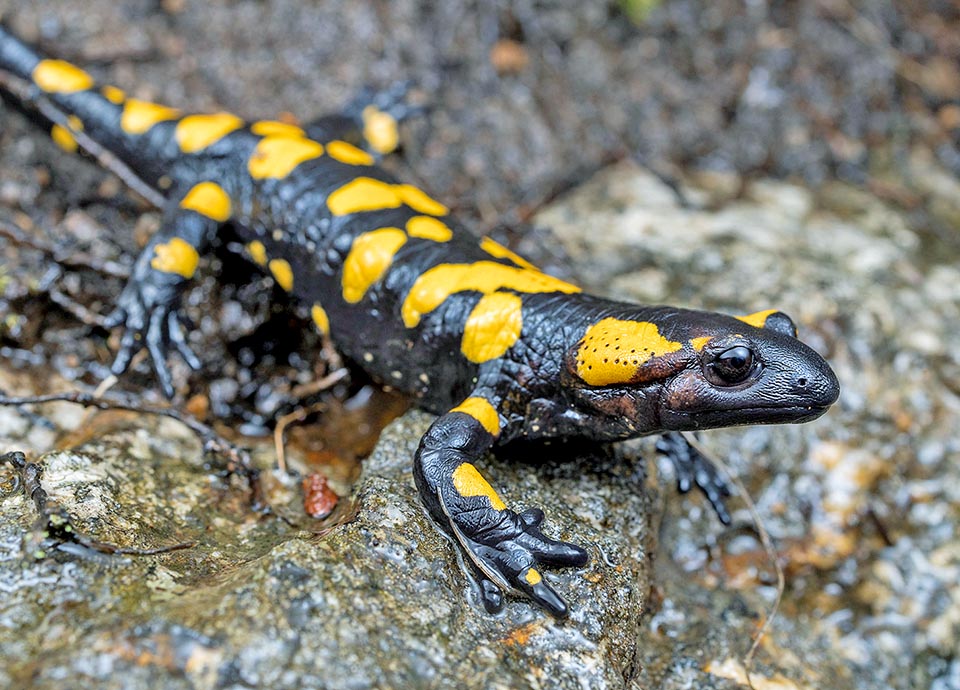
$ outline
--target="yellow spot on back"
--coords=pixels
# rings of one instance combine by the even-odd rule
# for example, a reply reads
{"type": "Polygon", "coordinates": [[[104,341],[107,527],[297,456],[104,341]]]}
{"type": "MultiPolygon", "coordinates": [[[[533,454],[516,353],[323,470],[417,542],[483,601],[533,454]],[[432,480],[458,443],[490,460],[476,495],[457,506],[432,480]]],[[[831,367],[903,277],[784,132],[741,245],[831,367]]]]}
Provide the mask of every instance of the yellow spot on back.
{"type": "Polygon", "coordinates": [[[120,123],[121,128],[125,133],[133,135],[143,134],[159,122],[173,120],[180,116],[180,111],[162,105],[131,98],[125,101],[120,123]]]}
{"type": "Polygon", "coordinates": [[[386,154],[396,150],[399,144],[399,132],[397,119],[373,105],[369,105],[362,111],[363,129],[363,137],[375,151],[381,154],[386,154]]]}
{"type": "Polygon", "coordinates": [[[263,179],[267,178],[282,179],[291,173],[297,166],[306,161],[317,158],[323,154],[324,148],[320,143],[301,137],[277,136],[269,136],[259,141],[248,162],[248,170],[251,176],[256,179],[263,179]]]}
{"type": "Polygon", "coordinates": [[[476,496],[487,497],[495,510],[503,510],[507,507],[493,488],[471,463],[463,463],[457,467],[452,476],[454,487],[462,497],[472,497],[476,496]]]}
{"type": "Polygon", "coordinates": [[[522,267],[537,270],[535,266],[515,253],[489,237],[483,237],[480,242],[481,249],[492,256],[499,258],[505,258],[522,267]]]}
{"type": "Polygon", "coordinates": [[[581,342],[577,356],[577,373],[583,381],[592,386],[600,386],[618,383],[627,383],[634,379],[640,366],[652,358],[680,350],[683,344],[662,337],[656,325],[649,322],[605,318],[588,328],[581,342]]]}
{"type": "Polygon", "coordinates": [[[349,303],[355,303],[361,300],[369,288],[383,276],[389,268],[395,254],[406,242],[407,238],[403,231],[394,227],[387,227],[364,233],[355,238],[344,262],[342,273],[342,291],[344,300],[349,303]]]}
{"type": "Polygon", "coordinates": [[[395,185],[368,177],[359,177],[352,180],[330,194],[327,200],[328,209],[335,215],[345,215],[358,212],[397,208],[404,204],[421,213],[432,215],[444,215],[448,212],[446,207],[432,199],[422,191],[410,185],[400,184],[395,185]]]}
{"type": "Polygon", "coordinates": [[[73,134],[84,130],[82,121],[76,115],[70,115],[67,119],[68,126],[65,127],[59,124],[54,124],[51,130],[51,137],[56,144],[69,153],[77,152],[78,144],[73,134]]]}
{"type": "Polygon", "coordinates": [[[279,286],[288,292],[292,291],[294,280],[293,272],[289,263],[283,259],[273,259],[268,262],[268,267],[279,286]]]}
{"type": "Polygon", "coordinates": [[[100,90],[102,95],[109,101],[117,105],[122,104],[126,97],[126,93],[122,90],[112,85],[105,85],[100,90]]]}
{"type": "Polygon", "coordinates": [[[524,575],[524,579],[530,586],[534,586],[540,583],[542,579],[541,575],[536,569],[531,567],[527,571],[524,575]]]}
{"type": "Polygon", "coordinates": [[[409,219],[406,224],[406,230],[409,236],[439,242],[446,242],[450,240],[453,234],[450,228],[443,222],[433,217],[420,215],[409,219]]]}
{"type": "Polygon", "coordinates": [[[162,272],[178,274],[187,279],[192,278],[198,265],[199,257],[197,250],[182,238],[173,238],[167,243],[157,244],[154,250],[155,254],[151,261],[151,267],[162,272]]]}
{"type": "Polygon", "coordinates": [[[33,71],[32,78],[35,84],[42,90],[48,93],[68,94],[86,90],[94,86],[94,80],[88,73],[76,66],[62,60],[47,59],[39,62],[33,71]]]}
{"type": "Polygon", "coordinates": [[[694,350],[698,352],[702,351],[704,347],[712,338],[712,336],[704,336],[691,339],[690,343],[694,350]]]}
{"type": "Polygon", "coordinates": [[[311,310],[311,314],[314,322],[321,334],[325,335],[329,335],[329,319],[327,314],[320,304],[314,304],[311,310]]]}
{"type": "Polygon", "coordinates": [[[261,136],[275,136],[298,137],[306,136],[304,130],[298,126],[284,122],[275,120],[262,120],[253,123],[250,127],[251,133],[261,136]]]}
{"type": "Polygon", "coordinates": [[[215,183],[207,181],[198,184],[191,188],[180,203],[181,208],[192,210],[216,221],[223,222],[230,218],[231,212],[231,200],[225,191],[215,183]]]}
{"type": "Polygon", "coordinates": [[[201,151],[221,139],[228,134],[242,127],[244,123],[238,116],[228,113],[192,115],[183,118],[176,126],[175,135],[178,145],[183,153],[193,153],[201,151]]]}
{"type": "Polygon", "coordinates": [[[418,188],[407,184],[396,185],[396,190],[405,204],[418,212],[435,216],[442,216],[448,214],[448,208],[430,197],[424,192],[418,188]]]}
{"type": "Polygon", "coordinates": [[[522,328],[522,300],[517,294],[504,292],[496,292],[483,296],[470,313],[465,325],[461,345],[461,351],[468,360],[475,363],[482,363],[502,356],[519,338],[522,328]]]}
{"type": "Polygon", "coordinates": [[[259,240],[253,240],[246,245],[246,248],[252,260],[259,265],[266,268],[267,262],[267,255],[265,247],[259,240]]]}
{"type": "Polygon", "coordinates": [[[347,142],[339,140],[333,140],[326,144],[327,153],[332,158],[340,162],[350,165],[358,165],[369,166],[374,165],[375,161],[370,154],[347,142]]]}
{"type": "Polygon", "coordinates": [[[452,294],[465,291],[477,291],[487,295],[502,288],[524,293],[542,293],[551,292],[574,293],[581,291],[577,287],[553,277],[533,270],[514,267],[488,261],[481,261],[471,264],[441,264],[430,269],[418,277],[405,299],[401,311],[404,323],[409,328],[416,327],[424,313],[428,313],[440,305],[452,294]]]}
{"type": "Polygon", "coordinates": [[[735,317],[739,320],[757,328],[763,328],[767,319],[770,315],[779,311],[778,309],[769,309],[767,310],[759,311],[748,315],[735,317]]]}

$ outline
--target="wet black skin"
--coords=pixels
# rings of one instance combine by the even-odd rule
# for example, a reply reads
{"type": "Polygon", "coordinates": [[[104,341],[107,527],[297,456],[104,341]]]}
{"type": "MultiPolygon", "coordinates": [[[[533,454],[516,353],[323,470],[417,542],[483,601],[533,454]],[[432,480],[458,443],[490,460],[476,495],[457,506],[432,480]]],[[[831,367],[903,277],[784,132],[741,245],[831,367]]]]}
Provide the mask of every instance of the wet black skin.
{"type": "MultiPolygon", "coordinates": [[[[96,89],[77,93],[43,95],[34,87],[18,105],[29,111],[46,104],[41,124],[75,114],[83,121],[84,133],[130,166],[140,179],[166,198],[163,226],[134,265],[131,278],[106,323],[122,328],[121,346],[113,370],[123,372],[139,348],[147,347],[163,391],[172,396],[175,387],[165,360],[171,347],[193,367],[200,365],[179,323],[178,308],[189,279],[150,267],[155,244],[178,237],[202,253],[219,231],[218,223],[178,205],[185,192],[199,182],[214,181],[230,195],[233,224],[241,239],[262,241],[268,256],[288,260],[295,278],[292,294],[307,305],[322,304],[329,316],[331,337],[341,351],[376,378],[415,397],[421,406],[440,415],[424,436],[414,459],[414,476],[423,501],[437,525],[459,546],[482,603],[490,612],[502,609],[506,591],[525,597],[561,618],[568,606],[539,573],[542,566],[583,566],[589,558],[582,547],[546,537],[540,529],[544,512],[534,508],[521,512],[496,508],[488,494],[460,494],[454,477],[497,445],[514,440],[577,437],[606,442],[665,432],[762,423],[805,422],[820,416],[839,396],[837,379],[821,356],[796,339],[792,321],[781,313],[770,315],[761,329],[721,314],[662,307],[643,307],[576,293],[521,294],[523,327],[518,341],[501,357],[475,365],[460,352],[465,321],[482,296],[472,291],[455,292],[412,328],[405,328],[399,311],[416,278],[439,264],[491,261],[516,267],[509,258],[494,258],[453,218],[443,216],[454,237],[446,243],[411,238],[396,252],[388,272],[355,305],[342,299],[341,268],[355,238],[378,227],[401,227],[419,212],[406,206],[334,216],[327,207],[328,195],[359,175],[394,183],[378,166],[348,165],[324,156],[302,163],[283,179],[252,180],[246,164],[259,139],[246,127],[229,134],[199,153],[182,154],[174,140],[175,120],[157,123],[143,135],[126,134],[119,129],[121,107],[104,99],[96,89]],[[663,337],[684,344],[680,350],[648,361],[626,384],[592,387],[576,374],[576,351],[588,327],[608,317],[655,323],[663,337]],[[470,396],[487,402],[500,418],[494,435],[476,416],[452,409],[470,396]],[[690,341],[707,337],[710,341],[698,352],[690,341]]],[[[322,141],[337,138],[361,142],[363,102],[355,102],[343,112],[322,118],[307,133],[322,141]]],[[[28,82],[40,56],[0,26],[0,69],[28,82]]],[[[724,489],[686,452],[688,470],[716,506],[724,489]]],[[[412,112],[397,90],[369,97],[370,102],[400,118],[412,112]]]]}

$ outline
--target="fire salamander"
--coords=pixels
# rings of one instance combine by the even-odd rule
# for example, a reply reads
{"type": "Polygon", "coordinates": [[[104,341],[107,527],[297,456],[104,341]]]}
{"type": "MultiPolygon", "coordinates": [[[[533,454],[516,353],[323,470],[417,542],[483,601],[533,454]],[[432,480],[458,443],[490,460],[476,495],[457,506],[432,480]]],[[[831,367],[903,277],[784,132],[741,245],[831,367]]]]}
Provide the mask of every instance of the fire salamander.
{"type": "Polygon", "coordinates": [[[661,306],[641,306],[590,296],[574,285],[544,273],[497,242],[472,236],[426,191],[394,179],[377,165],[376,157],[397,145],[396,123],[405,106],[370,100],[304,128],[272,119],[248,122],[230,113],[193,114],[128,96],[119,87],[98,85],[86,71],[66,61],[46,58],[0,27],[0,68],[24,83],[20,106],[40,113],[59,145],[76,150],[78,138],[97,143],[166,199],[161,226],[141,254],[107,324],[124,329],[113,371],[124,372],[137,350],[146,346],[164,392],[173,395],[173,382],[164,359],[171,345],[194,368],[199,365],[178,317],[178,304],[220,227],[229,220],[236,227],[250,259],[311,310],[314,325],[374,378],[414,396],[422,407],[439,415],[422,439],[414,459],[414,480],[431,517],[465,553],[464,562],[488,611],[502,609],[506,592],[526,597],[560,617],[568,608],[540,572],[546,566],[583,566],[589,559],[583,547],[544,536],[541,509],[512,510],[476,466],[493,446],[518,439],[579,438],[607,442],[663,432],[763,423],[805,422],[822,415],[839,395],[838,381],[825,360],[798,339],[791,319],[780,311],[768,310],[739,317],[661,306]]]}

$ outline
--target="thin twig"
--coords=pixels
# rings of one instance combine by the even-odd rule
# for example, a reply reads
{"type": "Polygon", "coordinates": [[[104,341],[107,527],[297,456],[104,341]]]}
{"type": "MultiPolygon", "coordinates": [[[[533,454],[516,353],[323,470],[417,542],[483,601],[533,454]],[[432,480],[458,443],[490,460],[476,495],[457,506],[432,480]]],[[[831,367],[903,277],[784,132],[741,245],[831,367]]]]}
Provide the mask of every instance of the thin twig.
{"type": "Polygon", "coordinates": [[[68,253],[57,247],[29,235],[15,223],[6,218],[0,217],[0,236],[8,239],[15,245],[26,247],[44,254],[61,266],[72,268],[89,269],[110,277],[125,279],[129,278],[130,272],[127,268],[114,261],[101,261],[85,253],[72,251],[68,253]]]}
{"type": "MultiPolygon", "coordinates": [[[[326,403],[319,402],[303,408],[298,409],[280,418],[277,422],[274,432],[274,441],[278,467],[282,473],[287,473],[287,468],[285,459],[284,432],[289,424],[303,421],[307,416],[324,408],[326,403]]],[[[314,393],[328,389],[344,378],[349,371],[344,368],[340,368],[323,377],[313,384],[314,393]]]]}
{"type": "Polygon", "coordinates": [[[746,488],[726,464],[710,452],[690,432],[681,432],[687,441],[699,452],[725,474],[725,479],[737,487],[741,497],[749,512],[765,552],[772,563],[777,578],[776,596],[747,653],[743,659],[744,668],[749,687],[754,690],[750,672],[754,656],[759,645],[777,615],[785,587],[785,577],[773,544],[768,532],[763,525],[761,517],[746,488]]]}

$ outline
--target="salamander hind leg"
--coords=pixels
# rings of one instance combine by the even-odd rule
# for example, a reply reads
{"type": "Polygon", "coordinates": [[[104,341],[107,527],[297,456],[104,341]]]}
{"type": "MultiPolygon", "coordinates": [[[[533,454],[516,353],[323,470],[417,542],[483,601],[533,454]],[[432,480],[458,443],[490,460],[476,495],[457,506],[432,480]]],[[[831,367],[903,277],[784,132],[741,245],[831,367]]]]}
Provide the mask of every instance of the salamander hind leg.
{"type": "Polygon", "coordinates": [[[499,430],[499,421],[494,407],[483,397],[471,397],[436,421],[424,436],[417,453],[414,472],[421,497],[435,521],[463,550],[469,573],[478,585],[485,608],[491,613],[502,609],[504,591],[525,596],[560,618],[568,614],[565,602],[543,578],[539,568],[546,566],[583,566],[588,560],[587,552],[579,546],[545,537],[540,528],[544,515],[540,509],[530,509],[518,513],[507,506],[472,462],[492,447],[499,430]]]}
{"type": "Polygon", "coordinates": [[[425,107],[408,103],[408,95],[412,85],[410,80],[397,82],[382,91],[365,88],[349,103],[340,112],[322,116],[307,124],[305,128],[307,135],[312,139],[323,142],[342,140],[361,147],[378,159],[395,151],[400,146],[399,125],[404,121],[425,113],[425,107]]]}

